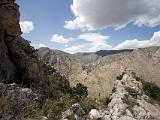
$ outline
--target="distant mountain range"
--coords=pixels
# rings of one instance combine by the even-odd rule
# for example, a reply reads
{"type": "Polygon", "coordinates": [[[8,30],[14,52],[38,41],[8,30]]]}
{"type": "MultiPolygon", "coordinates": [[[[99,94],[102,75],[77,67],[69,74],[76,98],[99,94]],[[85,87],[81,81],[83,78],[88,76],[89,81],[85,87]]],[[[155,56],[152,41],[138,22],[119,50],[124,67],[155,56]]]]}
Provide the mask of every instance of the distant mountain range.
{"type": "Polygon", "coordinates": [[[146,48],[142,48],[133,50],[103,50],[93,53],[83,53],[69,54],[61,51],[53,50],[52,50],[48,48],[39,48],[38,53],[47,64],[49,64],[54,67],[57,71],[66,76],[69,80],[71,85],[73,86],[80,82],[87,86],[89,91],[89,96],[95,98],[102,98],[106,97],[110,94],[113,87],[116,76],[117,76],[123,72],[125,68],[128,68],[134,70],[138,75],[140,77],[143,79],[154,82],[160,85],[160,47],[150,47],[146,48]]]}

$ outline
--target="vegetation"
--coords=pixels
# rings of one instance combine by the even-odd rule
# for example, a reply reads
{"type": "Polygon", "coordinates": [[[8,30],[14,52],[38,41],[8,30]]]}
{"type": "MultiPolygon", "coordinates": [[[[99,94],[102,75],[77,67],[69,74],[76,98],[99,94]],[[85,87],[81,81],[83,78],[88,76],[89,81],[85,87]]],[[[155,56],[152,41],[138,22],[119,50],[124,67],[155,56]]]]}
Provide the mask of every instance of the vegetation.
{"type": "Polygon", "coordinates": [[[41,113],[39,112],[41,112],[39,107],[38,106],[38,102],[34,101],[29,101],[29,103],[28,101],[22,109],[20,114],[22,114],[22,116],[26,117],[24,118],[29,118],[33,117],[40,116],[41,113]]]}
{"type": "Polygon", "coordinates": [[[97,107],[98,106],[94,103],[96,102],[91,99],[87,98],[83,98],[82,100],[81,98],[80,104],[85,112],[86,113],[87,113],[92,109],[96,109],[97,107]]]}
{"type": "Polygon", "coordinates": [[[158,101],[160,104],[160,87],[154,83],[150,82],[144,82],[143,80],[143,88],[144,92],[154,100],[158,101]]]}
{"type": "Polygon", "coordinates": [[[88,96],[88,92],[87,87],[80,83],[79,83],[75,86],[77,87],[73,87],[71,93],[71,97],[73,97],[76,101],[77,99],[77,103],[78,102],[83,98],[88,96]]]}
{"type": "Polygon", "coordinates": [[[134,89],[129,87],[127,87],[125,88],[130,95],[134,98],[137,99],[138,95],[140,95],[140,93],[134,89]]]}
{"type": "Polygon", "coordinates": [[[110,97],[105,97],[107,98],[102,99],[99,101],[100,103],[99,107],[100,106],[106,108],[111,101],[110,97]]]}

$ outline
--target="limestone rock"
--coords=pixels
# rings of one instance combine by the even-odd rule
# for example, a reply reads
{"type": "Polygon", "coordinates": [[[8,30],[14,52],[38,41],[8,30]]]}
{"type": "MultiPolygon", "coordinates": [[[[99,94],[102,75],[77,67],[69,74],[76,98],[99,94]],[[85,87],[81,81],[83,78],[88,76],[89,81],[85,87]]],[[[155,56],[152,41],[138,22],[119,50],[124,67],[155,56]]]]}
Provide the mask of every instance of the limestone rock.
{"type": "Polygon", "coordinates": [[[18,36],[21,35],[21,31],[19,23],[20,14],[19,11],[19,7],[15,2],[14,4],[15,0],[1,0],[0,5],[0,29],[6,31],[4,32],[8,35],[14,36],[18,36]]]}
{"type": "Polygon", "coordinates": [[[79,120],[86,120],[84,111],[83,110],[81,106],[79,106],[81,105],[77,103],[73,105],[71,105],[73,106],[69,109],[63,112],[62,113],[62,119],[60,120],[68,120],[72,119],[79,120]]]}
{"type": "MultiPolygon", "coordinates": [[[[108,119],[117,120],[156,120],[160,120],[160,106],[150,102],[149,98],[150,99],[144,92],[143,89],[143,85],[141,82],[141,81],[136,80],[136,78],[135,73],[130,70],[126,70],[124,73],[122,80],[116,80],[114,88],[114,93],[110,96],[111,102],[110,101],[106,110],[93,110],[96,112],[91,111],[90,113],[97,113],[95,114],[94,118],[98,119],[98,117],[96,118],[95,116],[100,116],[101,114],[101,119],[104,120],[110,120],[108,119]]],[[[90,119],[92,119],[94,114],[91,117],[90,115],[90,119]]]]}

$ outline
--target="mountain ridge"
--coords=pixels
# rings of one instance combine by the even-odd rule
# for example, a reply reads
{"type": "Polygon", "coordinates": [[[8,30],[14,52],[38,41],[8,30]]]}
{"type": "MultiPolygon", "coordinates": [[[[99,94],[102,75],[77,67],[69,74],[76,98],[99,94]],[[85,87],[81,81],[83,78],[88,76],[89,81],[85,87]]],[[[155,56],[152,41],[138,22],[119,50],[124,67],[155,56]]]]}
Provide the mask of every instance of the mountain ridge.
{"type": "MultiPolygon", "coordinates": [[[[126,51],[111,55],[103,56],[105,57],[98,56],[95,54],[90,54],[77,56],[77,54],[74,55],[63,52],[64,55],[65,53],[65,58],[64,56],[59,54],[59,57],[55,56],[52,54],[49,56],[45,57],[41,56],[44,61],[53,66],[62,74],[66,76],[69,80],[72,86],[73,86],[80,82],[87,86],[89,91],[89,95],[91,95],[91,97],[99,98],[99,92],[103,94],[100,98],[103,98],[109,95],[111,91],[115,81],[116,77],[117,76],[123,72],[125,68],[129,68],[134,70],[137,74],[139,76],[146,80],[156,82],[159,86],[160,84],[159,80],[160,76],[160,73],[158,69],[160,68],[160,47],[153,46],[153,47],[142,48],[136,49],[132,51],[126,51]],[[55,60],[56,61],[53,63],[49,61],[55,60]],[[108,83],[109,87],[107,88],[105,87],[108,83]],[[67,58],[70,61],[66,61],[67,58]],[[62,61],[60,62],[56,62],[57,61],[62,61]],[[64,65],[67,64],[68,66],[64,65]],[[72,57],[69,56],[71,55],[72,57]]],[[[38,51],[39,54],[41,54],[41,51],[38,51]]],[[[54,49],[53,51],[51,50],[54,54],[54,49]]]]}

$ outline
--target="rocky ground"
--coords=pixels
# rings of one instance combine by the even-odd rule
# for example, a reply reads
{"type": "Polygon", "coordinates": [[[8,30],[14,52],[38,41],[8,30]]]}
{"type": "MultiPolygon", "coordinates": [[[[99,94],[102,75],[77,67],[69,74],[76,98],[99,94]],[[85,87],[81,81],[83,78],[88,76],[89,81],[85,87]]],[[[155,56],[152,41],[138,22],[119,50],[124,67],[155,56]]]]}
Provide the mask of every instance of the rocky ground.
{"type": "Polygon", "coordinates": [[[97,119],[99,118],[103,120],[160,120],[160,105],[151,102],[151,98],[145,94],[145,93],[143,90],[143,84],[141,80],[140,82],[138,78],[137,80],[135,74],[133,71],[128,70],[126,71],[125,71],[122,79],[120,80],[116,80],[115,85],[113,91],[113,93],[110,98],[110,101],[106,110],[97,110],[95,109],[91,110],[90,114],[90,118],[93,119],[97,119]]]}
{"type": "Polygon", "coordinates": [[[160,120],[160,105],[155,102],[152,101],[150,96],[146,95],[143,87],[144,87],[143,83],[142,82],[139,78],[136,77],[134,72],[130,70],[126,70],[123,74],[123,75],[118,78],[115,83],[113,90],[113,92],[109,99],[108,104],[106,107],[107,108],[92,109],[87,116],[86,114],[85,114],[83,109],[82,108],[78,103],[73,105],[71,108],[66,111],[62,113],[62,120],[70,120],[71,118],[77,120],[160,120]]]}

